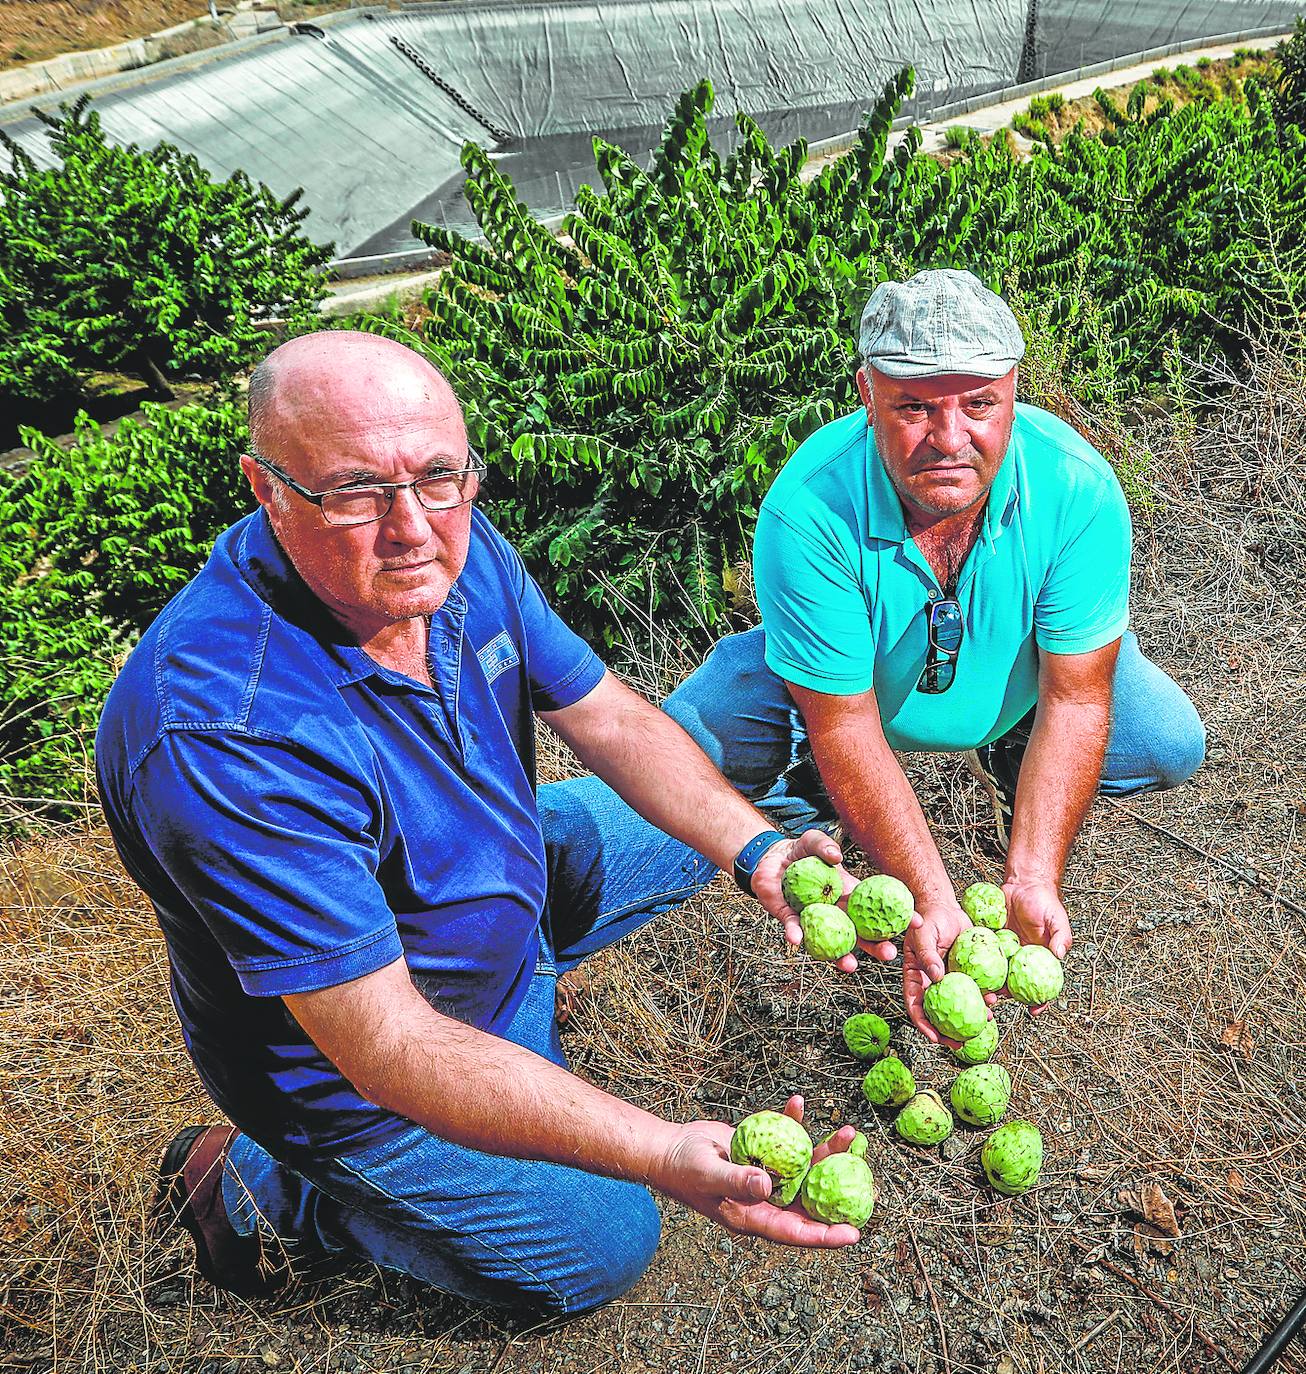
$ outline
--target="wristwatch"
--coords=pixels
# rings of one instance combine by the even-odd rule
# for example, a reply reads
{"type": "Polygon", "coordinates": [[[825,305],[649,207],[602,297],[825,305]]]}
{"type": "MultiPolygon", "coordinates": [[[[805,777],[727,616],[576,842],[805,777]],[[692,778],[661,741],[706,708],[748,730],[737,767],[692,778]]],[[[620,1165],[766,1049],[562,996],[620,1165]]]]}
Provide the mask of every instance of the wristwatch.
{"type": "Polygon", "coordinates": [[[757,835],[744,846],[734,860],[732,869],[734,880],[738,887],[748,895],[753,895],[752,879],[763,854],[774,845],[788,838],[783,832],[772,830],[766,830],[757,835]]]}

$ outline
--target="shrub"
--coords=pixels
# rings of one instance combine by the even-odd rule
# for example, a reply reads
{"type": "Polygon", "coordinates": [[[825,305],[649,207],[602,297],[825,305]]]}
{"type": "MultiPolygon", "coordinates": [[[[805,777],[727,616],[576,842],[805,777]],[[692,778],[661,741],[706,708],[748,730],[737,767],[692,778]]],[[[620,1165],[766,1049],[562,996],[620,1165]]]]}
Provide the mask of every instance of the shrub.
{"type": "Polygon", "coordinates": [[[201,566],[215,538],[248,505],[235,456],[246,440],[242,407],[228,401],[209,408],[147,405],[142,419],[125,419],[111,438],[82,416],[73,445],[67,449],[28,429],[22,437],[36,455],[27,470],[0,482],[0,695],[0,789],[7,793],[58,799],[76,795],[87,746],[118,659],[168,600],[201,566]]]}
{"type": "Polygon", "coordinates": [[[1295,23],[1293,34],[1274,48],[1275,70],[1273,90],[1277,116],[1282,123],[1306,129],[1306,17],[1299,16],[1295,23]]]}
{"type": "Polygon", "coordinates": [[[143,377],[159,395],[170,396],[169,376],[227,377],[266,347],[265,321],[279,316],[294,330],[314,319],[325,289],[320,272],[331,250],[311,243],[300,231],[306,211],[295,208],[299,191],[282,200],[241,173],[215,183],[195,158],[165,143],[148,152],[109,144],[85,96],[55,116],[40,114],[58,165],[43,170],[10,137],[0,132],[13,169],[0,173],[0,321],[6,336],[0,355],[0,394],[12,402],[41,401],[79,392],[91,370],[122,370],[143,377]]]}
{"type": "Polygon", "coordinates": [[[946,148],[953,150],[960,150],[966,148],[975,139],[979,137],[978,131],[972,127],[961,125],[949,125],[944,131],[944,144],[946,148]]]}

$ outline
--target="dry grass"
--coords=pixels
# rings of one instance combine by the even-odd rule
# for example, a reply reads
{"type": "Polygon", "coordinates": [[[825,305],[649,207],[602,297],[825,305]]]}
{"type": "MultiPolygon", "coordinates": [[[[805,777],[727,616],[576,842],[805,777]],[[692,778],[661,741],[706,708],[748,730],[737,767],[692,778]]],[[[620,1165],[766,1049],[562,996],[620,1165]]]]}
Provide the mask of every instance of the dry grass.
{"type": "MultiPolygon", "coordinates": [[[[1219,378],[1229,399],[1203,416],[1174,405],[1130,426],[1130,458],[1155,499],[1138,529],[1136,623],[1145,646],[1196,698],[1210,729],[1210,762],[1194,783],[1173,794],[1096,808],[1069,869],[1067,891],[1077,933],[1064,1004],[1037,1021],[1005,1005],[1001,1057],[1016,1078],[1015,1109],[1040,1123],[1050,1150],[1044,1182],[1023,1200],[998,1201],[979,1183],[976,1133],[952,1159],[895,1145],[883,1119],[868,1123],[883,1200],[862,1244],[851,1252],[813,1256],[730,1239],[696,1216],[668,1206],[658,1262],[626,1300],[565,1327],[528,1329],[364,1269],[257,1304],[220,1296],[190,1276],[187,1245],[151,1234],[146,1223],[156,1156],[175,1127],[211,1113],[183,1052],[166,992],[166,959],[153,921],[96,827],[51,834],[0,856],[0,1368],[233,1374],[246,1370],[447,1370],[478,1374],[560,1370],[900,1371],[1101,1374],[1138,1366],[1165,1374],[1240,1367],[1306,1282],[1306,887],[1303,641],[1306,597],[1306,395],[1300,363],[1263,349],[1248,376],[1219,378]],[[1175,1206],[1180,1237],[1170,1240],[1139,1225],[1151,1183],[1175,1206]],[[1197,854],[1143,823],[1181,835],[1197,854]]],[[[864,1007],[898,1015],[896,975],[876,967],[847,978],[783,949],[758,909],[719,883],[679,912],[592,962],[592,985],[565,1039],[577,1071],[622,1095],[679,1118],[730,1115],[804,1091],[814,1133],[865,1116],[856,1071],[837,1041],[841,1016],[864,1007]]],[[[994,876],[980,797],[953,760],[912,759],[910,766],[955,876],[994,876]]],[[[899,1027],[897,1041],[923,1081],[947,1084],[947,1068],[913,1031],[899,1027]]],[[[1087,417],[1108,450],[1125,442],[1119,417],[1087,417]]],[[[664,645],[639,676],[655,688],[678,652],[664,645]]],[[[542,759],[549,775],[570,766],[557,750],[542,759]]],[[[1279,1368],[1303,1374],[1301,1354],[1287,1354],[1279,1368]]]]}

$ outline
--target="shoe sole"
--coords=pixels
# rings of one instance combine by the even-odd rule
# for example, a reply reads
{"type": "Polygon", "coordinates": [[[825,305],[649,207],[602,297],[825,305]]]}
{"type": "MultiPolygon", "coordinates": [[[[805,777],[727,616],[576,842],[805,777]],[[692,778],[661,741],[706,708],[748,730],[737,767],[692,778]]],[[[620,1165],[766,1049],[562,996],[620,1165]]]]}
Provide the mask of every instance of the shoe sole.
{"type": "Polygon", "coordinates": [[[972,749],[964,752],[965,763],[972,776],[979,782],[986,793],[993,809],[995,827],[999,846],[1004,854],[1009,850],[1009,831],[1007,823],[1003,795],[979,762],[978,753],[972,749]]]}

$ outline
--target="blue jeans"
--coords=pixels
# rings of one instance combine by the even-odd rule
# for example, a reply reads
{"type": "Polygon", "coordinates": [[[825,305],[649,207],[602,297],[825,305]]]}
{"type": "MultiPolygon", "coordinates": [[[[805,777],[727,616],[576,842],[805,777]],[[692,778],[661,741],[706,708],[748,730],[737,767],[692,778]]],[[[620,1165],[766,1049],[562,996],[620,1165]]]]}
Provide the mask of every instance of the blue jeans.
{"type": "MultiPolygon", "coordinates": [[[[368,1260],[452,1293],[487,1303],[560,1316],[584,1311],[622,1294],[641,1276],[653,1257],[660,1235],[660,1213],[646,1188],[558,1165],[491,1155],[450,1143],[415,1124],[393,1139],[330,1159],[287,1167],[242,1133],[232,1144],[222,1185],[224,1204],[235,1228],[246,1235],[259,1226],[294,1253],[368,1260]]],[[[549,862],[549,890],[539,967],[505,1037],[566,1068],[555,1019],[554,993],[557,975],[672,908],[712,880],[717,870],[711,862],[641,819],[598,779],[588,777],[540,787],[539,803],[549,862]]]]}
{"type": "MultiPolygon", "coordinates": [[[[781,679],[765,665],[763,629],[759,627],[719,641],[701,667],[668,697],[663,707],[701,746],[721,772],[776,824],[791,833],[834,822],[837,815],[817,773],[800,713],[781,679]]],[[[1136,636],[1127,631],[1122,640],[1114,676],[1112,721],[1100,787],[1103,794],[1124,795],[1175,787],[1195,773],[1205,755],[1205,732],[1194,705],[1179,686],[1141,653],[1136,636]]],[[[1032,712],[1010,735],[1027,738],[1032,712]]]]}

